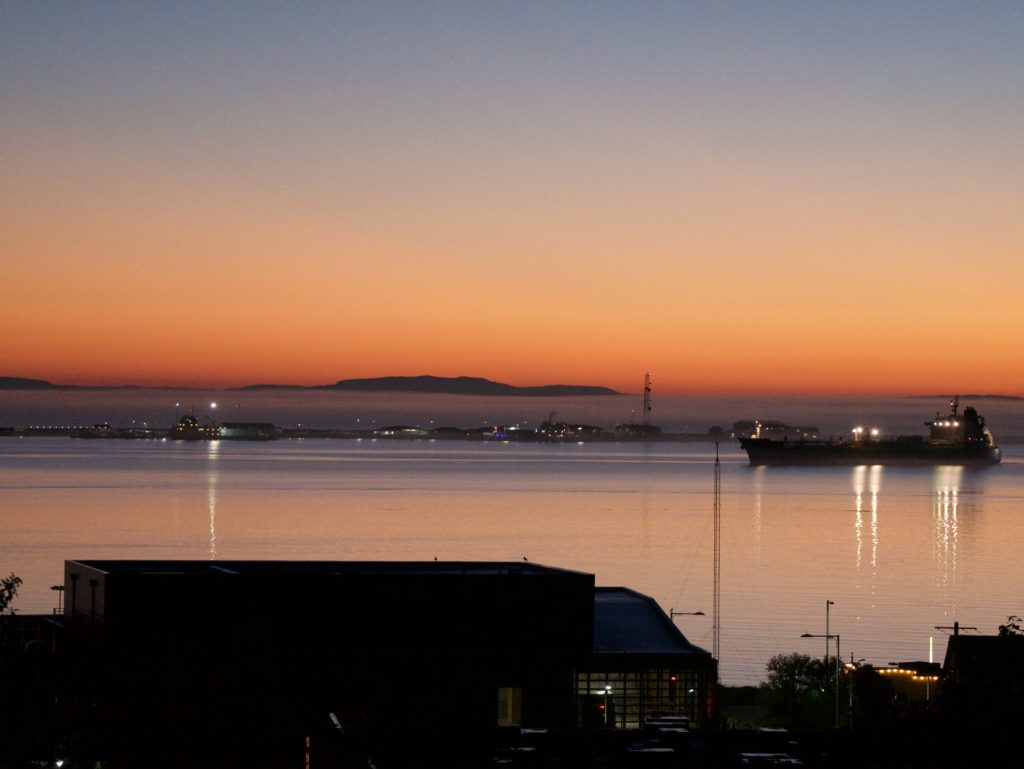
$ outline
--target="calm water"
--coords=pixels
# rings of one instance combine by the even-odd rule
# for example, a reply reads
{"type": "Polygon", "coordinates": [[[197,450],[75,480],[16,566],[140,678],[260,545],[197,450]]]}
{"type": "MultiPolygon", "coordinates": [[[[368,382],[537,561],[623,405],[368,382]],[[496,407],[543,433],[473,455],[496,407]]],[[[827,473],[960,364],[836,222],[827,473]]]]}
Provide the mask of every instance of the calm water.
{"type": "MultiPolygon", "coordinates": [[[[22,613],[50,610],[65,558],[522,559],[592,572],[600,585],[626,585],[654,597],[666,609],[709,613],[676,619],[692,642],[711,648],[713,447],[709,445],[546,445],[409,442],[285,441],[263,444],[0,438],[0,572],[15,571],[26,580],[15,605],[22,613]]],[[[758,682],[772,653],[823,653],[823,640],[800,639],[801,632],[823,633],[825,601],[833,599],[831,632],[840,633],[843,655],[878,663],[928,658],[932,638],[936,660],[945,652],[945,632],[933,627],[958,621],[991,633],[1008,615],[1024,613],[1024,446],[1006,446],[1004,463],[994,468],[751,468],[733,443],[722,454],[722,679],[731,684],[758,682]]]]}

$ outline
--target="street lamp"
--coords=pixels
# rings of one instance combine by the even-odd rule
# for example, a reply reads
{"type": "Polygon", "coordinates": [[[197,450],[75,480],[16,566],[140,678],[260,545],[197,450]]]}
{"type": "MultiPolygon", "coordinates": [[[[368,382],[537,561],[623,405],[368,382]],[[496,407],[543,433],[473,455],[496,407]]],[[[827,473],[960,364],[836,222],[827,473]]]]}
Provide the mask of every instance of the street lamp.
{"type": "Polygon", "coordinates": [[[605,685],[603,695],[604,693],[604,716],[605,726],[607,727],[609,722],[608,705],[608,698],[613,688],[609,685],[605,685]]]}
{"type": "Polygon", "coordinates": [[[826,647],[830,639],[835,639],[836,643],[835,668],[835,727],[839,728],[839,662],[841,657],[840,650],[840,634],[817,634],[803,633],[800,638],[825,638],[826,647]]]}
{"type": "MultiPolygon", "coordinates": [[[[826,611],[825,634],[825,654],[824,658],[827,665],[829,653],[828,648],[828,640],[830,632],[829,628],[830,608],[834,603],[834,601],[826,600],[826,611]]],[[[839,656],[837,651],[837,657],[839,656]]]]}
{"type": "Polygon", "coordinates": [[[705,612],[699,610],[694,612],[675,611],[674,609],[670,608],[670,618],[673,619],[677,616],[682,616],[686,615],[695,616],[705,616],[705,612]]]}

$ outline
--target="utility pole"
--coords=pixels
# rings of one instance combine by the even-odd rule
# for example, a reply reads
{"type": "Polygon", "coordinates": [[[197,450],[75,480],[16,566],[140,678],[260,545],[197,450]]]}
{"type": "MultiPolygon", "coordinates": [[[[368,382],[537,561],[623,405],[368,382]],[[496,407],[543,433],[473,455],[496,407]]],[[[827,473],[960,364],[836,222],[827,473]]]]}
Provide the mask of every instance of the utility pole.
{"type": "Polygon", "coordinates": [[[953,630],[953,635],[958,637],[960,629],[969,630],[978,630],[978,627],[968,626],[960,626],[958,621],[955,621],[952,626],[935,626],[935,629],[942,630],[953,630]]]}

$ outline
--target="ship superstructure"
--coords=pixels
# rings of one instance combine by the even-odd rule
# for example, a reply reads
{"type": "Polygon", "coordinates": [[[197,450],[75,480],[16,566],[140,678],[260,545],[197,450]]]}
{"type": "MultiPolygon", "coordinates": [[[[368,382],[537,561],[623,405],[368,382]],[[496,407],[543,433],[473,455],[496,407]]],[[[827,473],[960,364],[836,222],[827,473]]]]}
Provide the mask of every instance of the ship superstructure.
{"type": "Polygon", "coordinates": [[[995,464],[1001,461],[1001,451],[983,418],[974,407],[966,407],[960,414],[958,396],[950,401],[950,412],[944,416],[938,413],[934,419],[924,422],[930,431],[927,437],[918,435],[887,438],[876,428],[854,427],[850,438],[826,439],[767,438],[759,428],[749,437],[741,437],[740,442],[753,465],[858,465],[862,464],[895,465],[978,465],[995,464]]]}

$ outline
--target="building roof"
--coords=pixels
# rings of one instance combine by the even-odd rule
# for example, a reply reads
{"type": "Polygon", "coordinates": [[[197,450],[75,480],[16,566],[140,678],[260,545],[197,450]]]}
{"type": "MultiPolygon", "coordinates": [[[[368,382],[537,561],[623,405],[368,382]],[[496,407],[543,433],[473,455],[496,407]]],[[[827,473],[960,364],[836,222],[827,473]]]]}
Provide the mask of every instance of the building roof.
{"type": "Polygon", "coordinates": [[[628,652],[632,654],[710,654],[706,650],[691,644],[654,600],[650,597],[624,587],[596,587],[594,602],[594,651],[601,653],[628,652]]]}
{"type": "Polygon", "coordinates": [[[115,560],[84,559],[70,561],[106,574],[161,575],[179,574],[184,575],[220,574],[237,575],[261,574],[302,575],[355,575],[468,574],[491,575],[521,574],[525,575],[554,574],[591,576],[580,572],[528,562],[382,561],[316,561],[170,560],[115,560]]]}
{"type": "Polygon", "coordinates": [[[991,682],[1013,680],[1024,683],[1024,635],[987,636],[963,635],[949,636],[944,664],[947,676],[962,680],[987,681],[991,682]]]}

